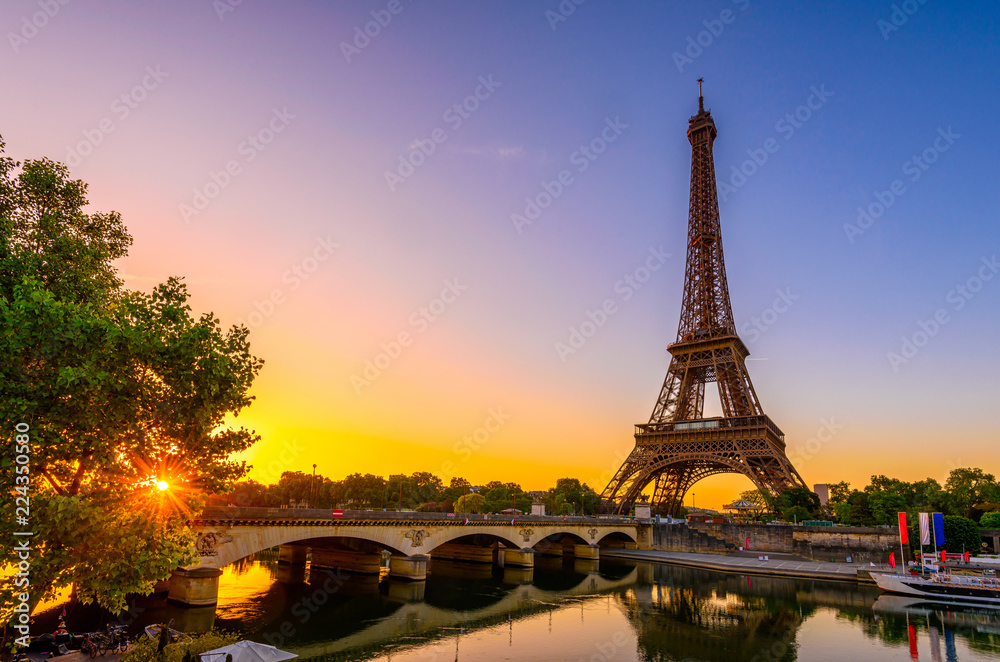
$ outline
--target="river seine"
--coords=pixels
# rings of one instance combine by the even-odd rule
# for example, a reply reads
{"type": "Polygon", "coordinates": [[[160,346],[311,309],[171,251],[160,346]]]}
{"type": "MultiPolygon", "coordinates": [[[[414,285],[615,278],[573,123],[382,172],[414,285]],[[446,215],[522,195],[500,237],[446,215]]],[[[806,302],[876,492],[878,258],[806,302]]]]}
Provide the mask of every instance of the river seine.
{"type": "Polygon", "coordinates": [[[447,561],[431,562],[427,582],[408,583],[277,564],[276,554],[265,552],[225,568],[217,609],[184,609],[166,604],[162,597],[141,598],[133,604],[131,628],[172,618],[177,629],[201,630],[212,626],[241,631],[246,637],[297,653],[300,660],[471,661],[656,661],[705,660],[762,662],[772,660],[838,661],[911,660],[945,661],[1000,660],[1000,611],[933,604],[902,597],[880,595],[875,586],[722,573],[648,563],[603,560],[598,563],[537,557],[534,570],[506,569],[447,561]]]}

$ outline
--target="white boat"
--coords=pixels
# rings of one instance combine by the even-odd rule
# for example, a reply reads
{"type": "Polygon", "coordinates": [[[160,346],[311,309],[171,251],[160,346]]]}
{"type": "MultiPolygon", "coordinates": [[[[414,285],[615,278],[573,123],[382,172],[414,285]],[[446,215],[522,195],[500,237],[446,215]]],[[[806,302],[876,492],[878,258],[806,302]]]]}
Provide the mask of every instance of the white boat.
{"type": "MultiPolygon", "coordinates": [[[[168,626],[169,643],[188,643],[192,641],[192,638],[188,635],[182,632],[176,630],[168,626]]],[[[151,624],[144,628],[145,634],[152,639],[159,639],[162,624],[151,624]]],[[[173,620],[170,621],[172,624],[173,620]]]]}
{"type": "Polygon", "coordinates": [[[923,576],[915,576],[907,574],[871,573],[871,577],[882,590],[886,592],[967,603],[989,604],[1000,606],[1000,581],[993,577],[959,575],[941,572],[923,576]]]}

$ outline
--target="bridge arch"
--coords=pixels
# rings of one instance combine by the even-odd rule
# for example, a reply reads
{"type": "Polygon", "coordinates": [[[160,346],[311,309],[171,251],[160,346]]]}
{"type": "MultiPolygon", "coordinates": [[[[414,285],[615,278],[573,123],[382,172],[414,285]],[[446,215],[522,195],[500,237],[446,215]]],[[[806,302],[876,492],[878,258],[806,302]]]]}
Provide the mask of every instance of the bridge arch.
{"type": "Polygon", "coordinates": [[[509,548],[518,549],[525,545],[522,541],[520,544],[514,541],[515,536],[498,533],[465,533],[457,532],[452,537],[444,537],[436,536],[432,547],[428,547],[423,553],[431,554],[433,556],[435,549],[440,549],[443,545],[454,544],[463,544],[481,547],[491,547],[495,543],[500,543],[509,548]]]}
{"type": "Polygon", "coordinates": [[[613,531],[604,535],[595,542],[600,547],[621,547],[628,543],[634,544],[638,542],[634,537],[624,532],[618,531],[613,531]]]}
{"type": "Polygon", "coordinates": [[[684,495],[698,482],[711,476],[724,473],[739,474],[749,479],[761,491],[770,492],[772,485],[768,476],[758,474],[759,467],[751,466],[747,459],[736,453],[725,453],[703,452],[699,453],[688,453],[678,456],[663,456],[638,470],[630,480],[622,501],[624,503],[633,503],[646,488],[653,486],[652,503],[682,503],[684,495]]]}

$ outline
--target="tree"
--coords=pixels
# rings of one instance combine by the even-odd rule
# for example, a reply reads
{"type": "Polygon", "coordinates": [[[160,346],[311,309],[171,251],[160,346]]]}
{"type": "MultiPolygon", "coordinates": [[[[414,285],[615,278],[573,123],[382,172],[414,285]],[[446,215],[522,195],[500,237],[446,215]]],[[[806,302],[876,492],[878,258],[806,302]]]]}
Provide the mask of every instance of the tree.
{"type": "Polygon", "coordinates": [[[462,496],[458,499],[455,505],[455,512],[460,513],[477,514],[485,512],[484,508],[486,500],[480,493],[471,493],[462,496]]]}
{"type": "Polygon", "coordinates": [[[269,503],[273,506],[288,506],[294,501],[296,505],[308,503],[313,480],[312,475],[299,471],[284,471],[277,484],[269,487],[269,503]]]}
{"type": "Polygon", "coordinates": [[[229,496],[231,502],[235,505],[249,507],[261,507],[267,505],[265,499],[267,491],[267,487],[254,480],[238,481],[229,496]]]}
{"type": "Polygon", "coordinates": [[[592,514],[600,508],[600,496],[586,484],[575,478],[559,478],[554,487],[548,490],[544,499],[548,512],[560,515],[571,514],[592,514]],[[571,512],[567,512],[562,504],[569,504],[571,512]]]}
{"type": "Polygon", "coordinates": [[[980,518],[979,526],[982,528],[991,529],[1000,529],[1000,511],[996,511],[992,512],[986,513],[980,518]]]}
{"type": "Polygon", "coordinates": [[[769,495],[767,495],[760,490],[755,489],[742,492],[739,499],[752,505],[749,511],[749,515],[754,518],[758,518],[771,510],[771,506],[769,502],[769,495]]]}
{"type": "Polygon", "coordinates": [[[871,511],[869,506],[868,495],[864,492],[855,489],[852,493],[848,501],[849,508],[848,515],[848,524],[856,527],[872,526],[874,523],[871,511]]]}
{"type": "Polygon", "coordinates": [[[369,474],[363,475],[356,473],[348,476],[343,480],[343,498],[344,504],[358,508],[372,508],[377,506],[381,509],[383,500],[388,499],[388,506],[397,502],[396,497],[402,476],[391,477],[388,485],[382,477],[369,474]],[[396,478],[396,484],[395,492],[392,483],[392,478],[396,478]]]}
{"type": "MultiPolygon", "coordinates": [[[[131,239],[116,212],[86,214],[86,184],[70,179],[66,167],[45,159],[18,164],[3,156],[0,160],[0,417],[6,430],[27,429],[24,438],[30,450],[30,485],[16,482],[11,453],[0,459],[0,483],[8,495],[17,487],[30,487],[33,538],[32,601],[71,584],[83,603],[94,601],[113,611],[121,610],[127,593],[147,593],[174,568],[191,562],[193,537],[184,522],[201,507],[203,495],[224,493],[248,468],[228,458],[258,440],[253,432],[229,427],[225,421],[252,402],[247,392],[263,363],[250,354],[246,328],[222,329],[211,313],[193,319],[185,285],[173,277],[147,294],[125,290],[112,262],[126,254],[131,239]]],[[[7,622],[11,582],[4,582],[1,617],[7,622]]],[[[3,518],[0,537],[11,540],[13,522],[3,518]]],[[[4,556],[0,573],[10,568],[10,556],[4,556]]]]}
{"type": "Polygon", "coordinates": [[[945,543],[947,550],[955,553],[968,551],[972,553],[979,553],[982,549],[982,541],[978,526],[975,521],[964,517],[945,515],[944,522],[945,543]]]}
{"type": "Polygon", "coordinates": [[[793,487],[785,490],[777,497],[776,504],[779,510],[783,513],[790,508],[798,506],[804,509],[809,517],[815,516],[820,511],[821,507],[819,497],[815,492],[803,487],[793,487]]]}
{"type": "Polygon", "coordinates": [[[782,519],[785,521],[801,523],[811,517],[810,511],[800,505],[794,505],[787,508],[782,511],[782,519]]]}
{"type": "Polygon", "coordinates": [[[958,468],[952,470],[947,479],[945,487],[955,500],[956,505],[965,517],[970,517],[978,504],[991,501],[1000,501],[1000,489],[993,474],[987,474],[978,468],[958,468]]]}
{"type": "Polygon", "coordinates": [[[907,509],[907,504],[903,496],[895,492],[883,491],[874,491],[868,494],[868,504],[871,514],[872,522],[876,525],[888,525],[898,522],[898,512],[905,512],[907,509]]]}
{"type": "Polygon", "coordinates": [[[934,512],[951,513],[951,495],[942,489],[941,485],[934,479],[926,478],[925,480],[912,483],[913,496],[910,505],[914,512],[934,512]]]}
{"type": "Polygon", "coordinates": [[[829,494],[829,504],[846,504],[851,495],[850,484],[847,482],[828,484],[829,494]]]}
{"type": "Polygon", "coordinates": [[[449,486],[444,491],[445,495],[453,500],[453,501],[470,492],[472,486],[469,481],[461,477],[453,477],[450,479],[449,486]]]}

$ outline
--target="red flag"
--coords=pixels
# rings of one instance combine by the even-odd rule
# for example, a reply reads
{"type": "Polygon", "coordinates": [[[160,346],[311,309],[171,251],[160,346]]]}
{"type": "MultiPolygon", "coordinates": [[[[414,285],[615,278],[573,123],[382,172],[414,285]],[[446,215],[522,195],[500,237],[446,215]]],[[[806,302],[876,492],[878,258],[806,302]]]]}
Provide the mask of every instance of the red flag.
{"type": "Polygon", "coordinates": [[[906,519],[906,512],[899,512],[898,515],[899,526],[900,536],[900,541],[902,545],[908,544],[908,533],[906,519]]]}
{"type": "Polygon", "coordinates": [[[896,565],[894,553],[895,552],[891,552],[888,559],[888,562],[891,568],[895,569],[896,565]]]}
{"type": "Polygon", "coordinates": [[[919,658],[917,643],[917,634],[915,626],[912,623],[908,625],[908,634],[910,658],[913,660],[918,660],[919,658]]]}

